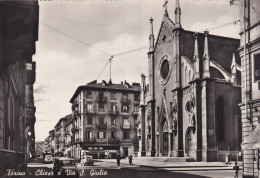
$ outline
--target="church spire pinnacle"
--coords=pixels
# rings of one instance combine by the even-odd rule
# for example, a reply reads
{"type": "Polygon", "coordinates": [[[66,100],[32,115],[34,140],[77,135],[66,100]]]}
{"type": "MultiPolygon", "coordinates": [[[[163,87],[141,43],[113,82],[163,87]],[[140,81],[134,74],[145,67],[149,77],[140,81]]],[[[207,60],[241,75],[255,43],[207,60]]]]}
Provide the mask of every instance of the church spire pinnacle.
{"type": "Polygon", "coordinates": [[[145,101],[146,89],[146,80],[145,82],[146,77],[142,72],[141,76],[142,80],[141,78],[141,94],[140,101],[140,105],[145,105],[145,101]]]}
{"type": "Polygon", "coordinates": [[[163,5],[164,9],[165,7],[165,11],[164,16],[169,17],[167,8],[168,0],[165,0],[164,4],[163,5]]]}
{"type": "Polygon", "coordinates": [[[200,77],[199,64],[200,62],[199,57],[198,42],[198,34],[196,33],[194,33],[195,42],[194,47],[194,58],[193,56],[194,64],[194,70],[195,68],[194,75],[194,79],[199,79],[200,77]]]}
{"type": "Polygon", "coordinates": [[[175,11],[175,24],[177,28],[181,28],[181,10],[179,0],[176,0],[175,11]]]}
{"type": "Polygon", "coordinates": [[[204,47],[203,62],[203,78],[208,78],[210,77],[209,68],[209,62],[210,58],[209,53],[208,38],[208,32],[209,34],[208,30],[205,30],[204,32],[205,38],[204,47]]]}
{"type": "Polygon", "coordinates": [[[154,49],[154,41],[153,26],[153,19],[151,16],[150,21],[150,34],[149,39],[150,43],[149,48],[149,52],[152,52],[154,49]]]}

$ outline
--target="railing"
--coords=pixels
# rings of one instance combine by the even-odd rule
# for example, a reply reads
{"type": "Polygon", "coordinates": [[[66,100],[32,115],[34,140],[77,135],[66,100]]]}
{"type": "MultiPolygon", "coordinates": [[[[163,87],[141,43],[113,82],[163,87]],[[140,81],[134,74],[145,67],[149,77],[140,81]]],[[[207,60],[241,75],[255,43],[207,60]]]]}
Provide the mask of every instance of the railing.
{"type": "Polygon", "coordinates": [[[137,117],[139,114],[139,112],[137,111],[133,111],[132,114],[133,116],[137,117]]]}
{"type": "Polygon", "coordinates": [[[107,123],[103,123],[105,124],[96,124],[97,129],[107,129],[107,123]]]}
{"type": "Polygon", "coordinates": [[[92,139],[85,139],[84,142],[87,143],[95,143],[96,141],[96,139],[94,138],[90,138],[92,139]]]}
{"type": "Polygon", "coordinates": [[[122,139],[121,142],[124,143],[132,143],[132,139],[122,139]]]}
{"type": "Polygon", "coordinates": [[[110,128],[117,128],[117,125],[116,124],[112,124],[111,123],[110,128]]]}
{"type": "Polygon", "coordinates": [[[105,96],[102,97],[100,96],[97,97],[97,102],[102,103],[106,103],[107,101],[107,97],[105,96]]]}
{"type": "Polygon", "coordinates": [[[119,115],[119,111],[116,109],[117,110],[113,110],[109,111],[109,114],[113,116],[115,116],[119,115]]]}
{"type": "Polygon", "coordinates": [[[94,108],[92,109],[87,109],[86,112],[88,114],[95,114],[95,112],[94,108]]]}
{"type": "Polygon", "coordinates": [[[118,138],[113,138],[115,139],[111,138],[107,140],[109,141],[108,142],[111,144],[119,144],[120,143],[120,139],[118,138]]]}
{"type": "Polygon", "coordinates": [[[121,99],[121,103],[126,104],[130,104],[131,102],[131,100],[127,98],[122,97],[121,99]]]}

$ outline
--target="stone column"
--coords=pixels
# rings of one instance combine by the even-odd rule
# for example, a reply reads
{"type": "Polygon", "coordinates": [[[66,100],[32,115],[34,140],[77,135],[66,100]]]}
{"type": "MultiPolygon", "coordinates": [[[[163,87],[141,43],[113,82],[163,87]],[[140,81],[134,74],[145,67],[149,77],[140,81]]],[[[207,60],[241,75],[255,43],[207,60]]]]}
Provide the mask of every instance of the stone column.
{"type": "Polygon", "coordinates": [[[169,131],[168,134],[168,157],[171,157],[172,156],[171,151],[171,137],[172,133],[171,135],[172,131],[169,131]]]}
{"type": "Polygon", "coordinates": [[[146,147],[145,142],[146,132],[144,131],[146,131],[145,127],[146,129],[145,116],[145,106],[141,106],[141,112],[142,114],[141,127],[142,125],[141,130],[141,143],[142,141],[141,148],[141,156],[146,156],[146,147]]]}

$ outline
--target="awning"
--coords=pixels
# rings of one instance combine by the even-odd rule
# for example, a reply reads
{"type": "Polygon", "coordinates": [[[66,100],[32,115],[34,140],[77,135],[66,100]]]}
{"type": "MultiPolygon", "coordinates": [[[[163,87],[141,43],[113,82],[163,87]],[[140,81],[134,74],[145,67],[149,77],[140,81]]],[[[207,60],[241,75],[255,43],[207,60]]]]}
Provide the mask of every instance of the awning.
{"type": "Polygon", "coordinates": [[[260,126],[258,125],[251,133],[249,136],[245,137],[243,143],[241,144],[242,148],[242,150],[249,149],[259,149],[260,147],[260,126]]]}

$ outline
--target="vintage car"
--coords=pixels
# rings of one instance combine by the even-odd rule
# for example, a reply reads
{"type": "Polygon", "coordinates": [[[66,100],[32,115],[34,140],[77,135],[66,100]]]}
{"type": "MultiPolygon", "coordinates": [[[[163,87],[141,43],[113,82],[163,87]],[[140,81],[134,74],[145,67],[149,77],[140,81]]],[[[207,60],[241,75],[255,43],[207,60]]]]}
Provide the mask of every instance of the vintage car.
{"type": "Polygon", "coordinates": [[[93,166],[94,164],[94,162],[92,156],[88,155],[84,155],[83,157],[82,155],[81,161],[81,165],[89,165],[93,166]]]}
{"type": "Polygon", "coordinates": [[[51,154],[44,154],[43,157],[43,163],[52,163],[53,162],[53,158],[51,154]]]}
{"type": "Polygon", "coordinates": [[[79,173],[74,159],[65,157],[57,157],[56,159],[55,157],[53,168],[53,173],[55,177],[72,177],[79,178],[79,173]]]}

